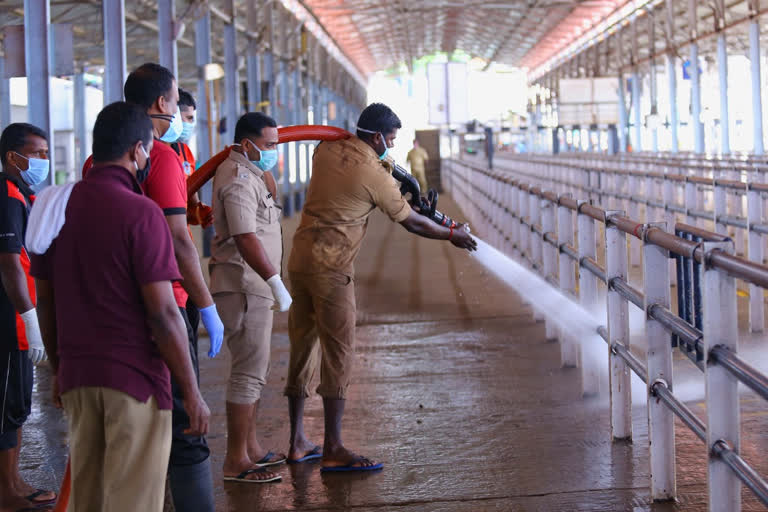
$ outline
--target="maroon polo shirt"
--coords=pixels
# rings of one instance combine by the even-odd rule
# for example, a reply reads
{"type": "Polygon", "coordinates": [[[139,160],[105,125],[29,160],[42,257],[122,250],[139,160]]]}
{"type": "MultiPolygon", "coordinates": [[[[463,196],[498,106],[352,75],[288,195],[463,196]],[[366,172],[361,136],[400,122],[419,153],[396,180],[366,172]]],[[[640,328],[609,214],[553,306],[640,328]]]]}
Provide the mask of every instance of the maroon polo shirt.
{"type": "Polygon", "coordinates": [[[32,255],[32,276],[51,282],[54,292],[60,364],[58,378],[61,393],[79,387],[108,387],[125,393],[144,403],[154,395],[160,409],[172,409],[169,371],[152,340],[140,287],[145,284],[181,279],[174,255],[171,235],[162,211],[155,202],[144,196],[134,177],[122,167],[93,168],[86,178],[73,188],[65,213],[66,223],[45,255],[32,255]]]}

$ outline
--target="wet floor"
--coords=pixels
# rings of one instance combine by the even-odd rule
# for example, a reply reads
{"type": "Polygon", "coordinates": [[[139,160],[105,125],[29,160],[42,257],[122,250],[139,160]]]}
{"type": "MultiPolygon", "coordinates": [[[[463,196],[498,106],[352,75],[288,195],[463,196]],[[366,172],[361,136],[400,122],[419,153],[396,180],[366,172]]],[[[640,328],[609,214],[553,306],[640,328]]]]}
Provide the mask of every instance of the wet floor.
{"type": "MultiPolygon", "coordinates": [[[[357,366],[344,421],[345,442],[350,448],[386,464],[382,473],[321,476],[318,464],[281,467],[282,483],[261,485],[221,482],[225,439],[224,395],[228,363],[226,348],[216,360],[201,359],[202,388],[213,415],[211,436],[217,511],[309,510],[314,511],[637,511],[706,510],[706,461],[704,445],[680,423],[677,430],[678,503],[650,504],[647,421],[641,399],[634,410],[634,444],[611,442],[607,396],[582,400],[579,369],[560,369],[558,344],[545,342],[544,324],[534,322],[528,306],[467,255],[446,243],[415,238],[376,212],[357,264],[358,340],[357,366]]],[[[50,408],[46,367],[37,373],[34,415],[28,423],[22,457],[23,473],[36,485],[50,488],[59,485],[66,457],[66,433],[59,411],[50,408]]],[[[285,316],[278,318],[273,339],[272,370],[262,399],[260,424],[265,446],[275,451],[287,451],[288,430],[286,402],[281,393],[287,371],[288,345],[285,316]]],[[[767,405],[748,393],[743,397],[743,455],[762,475],[768,475],[767,405]]],[[[306,430],[315,442],[322,443],[322,405],[318,397],[307,401],[306,430]]],[[[701,380],[691,363],[679,358],[676,363],[676,382],[701,380]]],[[[764,510],[745,490],[745,510],[764,510]]],[[[440,208],[460,218],[458,208],[445,197],[440,208]]],[[[295,219],[284,222],[287,249],[295,219]]],[[[703,418],[704,406],[694,398],[689,404],[703,418]]],[[[206,340],[201,341],[201,354],[207,352],[206,340]]]]}

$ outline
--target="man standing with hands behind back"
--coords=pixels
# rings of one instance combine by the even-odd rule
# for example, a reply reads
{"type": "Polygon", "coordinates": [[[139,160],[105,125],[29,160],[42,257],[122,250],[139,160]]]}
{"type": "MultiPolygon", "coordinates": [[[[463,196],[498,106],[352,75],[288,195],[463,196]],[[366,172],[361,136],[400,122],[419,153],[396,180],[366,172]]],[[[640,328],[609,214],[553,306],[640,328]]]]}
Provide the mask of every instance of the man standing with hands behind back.
{"type": "Polygon", "coordinates": [[[292,301],[280,277],[282,254],[281,209],[276,203],[276,183],[269,170],[277,163],[278,130],[275,120],[259,112],[244,114],[236,124],[234,145],[228,157],[217,169],[213,185],[214,225],[216,230],[210,263],[211,289],[225,325],[225,338],[231,354],[231,368],[226,401],[228,438],[223,471],[225,480],[252,483],[262,483],[280,480],[280,476],[262,468],[285,462],[286,457],[261,447],[255,427],[260,396],[269,370],[273,310],[287,311],[292,301]]]}

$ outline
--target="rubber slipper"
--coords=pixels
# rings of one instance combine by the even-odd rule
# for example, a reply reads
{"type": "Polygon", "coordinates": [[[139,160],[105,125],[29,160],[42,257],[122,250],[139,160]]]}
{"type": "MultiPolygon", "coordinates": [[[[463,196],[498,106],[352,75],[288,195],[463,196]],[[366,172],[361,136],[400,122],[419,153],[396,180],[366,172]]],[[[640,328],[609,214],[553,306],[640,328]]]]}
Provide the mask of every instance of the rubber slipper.
{"type": "Polygon", "coordinates": [[[223,481],[229,481],[247,483],[266,483],[278,481],[283,478],[279,475],[275,475],[274,477],[266,479],[248,479],[247,476],[252,474],[261,473],[267,473],[263,468],[252,468],[242,472],[236,476],[229,476],[231,477],[224,476],[223,481]]]}
{"type": "Polygon", "coordinates": [[[43,489],[37,489],[36,491],[29,495],[23,498],[36,505],[47,505],[57,502],[58,497],[54,491],[54,498],[42,500],[35,499],[44,494],[51,492],[43,489]]]}
{"type": "Polygon", "coordinates": [[[286,457],[283,457],[277,460],[269,460],[276,455],[270,450],[263,458],[255,462],[254,465],[261,468],[269,466],[281,464],[286,462],[286,457]]]}
{"type": "Polygon", "coordinates": [[[288,464],[293,464],[305,462],[312,460],[318,459],[322,457],[322,449],[320,446],[316,446],[304,456],[295,460],[289,459],[287,461],[288,464]]]}
{"type": "Polygon", "coordinates": [[[383,469],[383,464],[379,463],[374,465],[364,466],[354,465],[363,462],[370,462],[370,460],[364,457],[357,457],[350,462],[349,464],[341,466],[325,466],[321,467],[321,472],[352,472],[371,471],[375,471],[383,469]]]}

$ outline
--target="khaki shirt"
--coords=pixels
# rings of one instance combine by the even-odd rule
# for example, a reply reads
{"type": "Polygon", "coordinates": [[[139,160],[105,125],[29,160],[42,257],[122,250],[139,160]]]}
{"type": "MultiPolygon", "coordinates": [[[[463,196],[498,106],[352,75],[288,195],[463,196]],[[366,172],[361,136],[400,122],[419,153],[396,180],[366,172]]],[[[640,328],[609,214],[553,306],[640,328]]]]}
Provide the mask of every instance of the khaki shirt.
{"type": "Polygon", "coordinates": [[[358,253],[367,228],[368,219],[376,206],[394,222],[401,222],[409,216],[411,208],[399,191],[399,184],[391,175],[389,164],[381,162],[373,149],[356,136],[349,139],[322,143],[317,146],[313,156],[313,170],[300,223],[295,235],[287,269],[293,272],[316,273],[330,270],[354,277],[354,261],[358,253]]]}
{"type": "Polygon", "coordinates": [[[213,201],[215,237],[212,241],[210,267],[212,293],[229,292],[239,292],[269,298],[273,297],[270,287],[248,264],[239,253],[233,235],[254,233],[260,240],[272,265],[279,270],[281,266],[282,253],[281,210],[267,189],[263,176],[263,172],[238,152],[232,151],[229,156],[217,169],[213,183],[213,201]]]}
{"type": "Polygon", "coordinates": [[[423,148],[419,147],[414,147],[408,154],[406,159],[410,164],[412,171],[425,170],[425,163],[428,159],[428,154],[423,148]]]}

